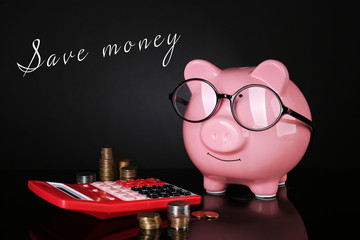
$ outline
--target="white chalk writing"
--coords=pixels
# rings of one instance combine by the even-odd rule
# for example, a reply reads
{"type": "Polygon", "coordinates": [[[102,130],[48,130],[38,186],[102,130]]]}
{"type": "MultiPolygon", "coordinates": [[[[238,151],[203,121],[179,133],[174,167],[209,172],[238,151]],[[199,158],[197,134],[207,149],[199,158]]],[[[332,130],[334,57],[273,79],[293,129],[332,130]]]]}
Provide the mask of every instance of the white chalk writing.
{"type": "MultiPolygon", "coordinates": [[[[127,40],[122,46],[116,43],[108,45],[102,48],[102,58],[111,57],[117,55],[121,50],[126,54],[136,50],[136,49],[141,52],[146,50],[150,47],[158,48],[164,45],[169,47],[166,53],[163,58],[162,62],[162,66],[165,67],[168,65],[173,55],[176,43],[177,43],[182,35],[174,34],[169,34],[164,37],[161,35],[156,35],[153,39],[145,38],[138,41],[127,40]]],[[[20,71],[24,73],[23,76],[29,73],[31,73],[43,66],[44,62],[47,67],[53,67],[61,63],[66,66],[71,60],[81,62],[85,60],[90,53],[84,49],[80,49],[79,51],[70,51],[61,55],[53,53],[45,59],[43,59],[40,53],[40,39],[35,39],[32,43],[32,47],[34,51],[33,55],[31,59],[27,65],[23,65],[19,63],[16,63],[20,71]]]]}
{"type": "MultiPolygon", "coordinates": [[[[164,42],[166,38],[166,42],[169,47],[170,46],[169,50],[168,50],[163,59],[162,64],[163,67],[166,67],[169,63],[172,57],[174,51],[175,45],[178,41],[180,39],[181,35],[177,35],[176,33],[172,36],[170,33],[167,37],[163,37],[160,35],[155,36],[154,40],[153,41],[153,46],[156,48],[160,47],[164,42]]],[[[145,38],[139,41],[138,40],[138,44],[134,43],[131,41],[126,41],[123,47],[123,51],[128,54],[134,46],[138,45],[138,50],[140,51],[145,50],[151,45],[152,41],[153,40],[147,40],[149,39],[145,38]]],[[[122,46],[115,43],[116,44],[109,44],[102,49],[102,55],[104,58],[108,56],[112,56],[116,55],[120,51],[122,46]]]]}
{"type": "MultiPolygon", "coordinates": [[[[28,73],[34,72],[36,70],[40,67],[42,66],[45,61],[45,60],[41,61],[41,56],[39,51],[40,45],[40,39],[35,39],[32,44],[34,50],[34,54],[27,67],[21,65],[21,64],[17,63],[18,68],[24,73],[23,76],[24,76],[28,73]],[[35,67],[33,63],[34,60],[36,60],[35,65],[35,67]]],[[[71,50],[68,55],[64,53],[62,58],[64,66],[68,63],[71,58],[75,58],[76,56],[77,61],[81,62],[82,61],[86,58],[89,52],[87,52],[84,55],[85,49],[81,49],[76,53],[78,54],[74,54],[71,50]]],[[[46,62],[46,66],[49,67],[54,66],[58,63],[61,58],[62,57],[59,57],[55,54],[51,54],[48,58],[46,62]]]]}

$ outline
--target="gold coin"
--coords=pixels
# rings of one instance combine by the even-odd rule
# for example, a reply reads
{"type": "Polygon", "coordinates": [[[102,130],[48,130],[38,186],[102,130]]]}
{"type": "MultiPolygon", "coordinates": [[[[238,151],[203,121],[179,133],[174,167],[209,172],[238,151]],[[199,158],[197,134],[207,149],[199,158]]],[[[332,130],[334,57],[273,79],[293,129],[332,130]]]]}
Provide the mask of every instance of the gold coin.
{"type": "Polygon", "coordinates": [[[122,167],[121,170],[121,180],[134,179],[136,178],[137,174],[137,167],[133,166],[125,166],[127,167],[122,167]]]}
{"type": "Polygon", "coordinates": [[[128,159],[121,159],[123,160],[119,160],[118,165],[118,170],[119,174],[118,178],[121,180],[123,178],[122,169],[124,167],[130,166],[130,160],[128,159]]]}
{"type": "Polygon", "coordinates": [[[194,211],[196,212],[192,212],[191,215],[194,217],[199,219],[204,218],[206,217],[204,213],[204,211],[194,211]]]}
{"type": "Polygon", "coordinates": [[[154,218],[158,216],[160,217],[159,213],[155,212],[141,212],[137,214],[137,218],[139,219],[140,218],[154,218]]]}
{"type": "Polygon", "coordinates": [[[122,170],[126,172],[127,171],[136,171],[137,169],[137,167],[133,166],[125,166],[127,167],[123,167],[122,170]]]}
{"type": "Polygon", "coordinates": [[[183,229],[187,228],[188,224],[188,219],[187,215],[183,214],[179,214],[177,215],[173,215],[170,222],[170,227],[174,229],[183,229]]]}
{"type": "Polygon", "coordinates": [[[219,218],[219,214],[215,212],[209,211],[205,211],[204,214],[206,217],[206,218],[213,219],[218,219],[219,218]]]}
{"type": "Polygon", "coordinates": [[[113,181],[116,179],[116,175],[115,162],[113,159],[113,155],[112,148],[101,148],[101,157],[99,161],[99,180],[102,181],[113,181]]]}
{"type": "Polygon", "coordinates": [[[119,160],[119,165],[123,167],[131,165],[130,164],[130,160],[128,159],[121,159],[123,160],[119,160]]]}
{"type": "Polygon", "coordinates": [[[159,213],[155,212],[141,212],[137,214],[137,218],[139,222],[139,227],[142,229],[156,229],[161,228],[162,224],[162,221],[160,217],[159,213]]]}
{"type": "Polygon", "coordinates": [[[102,159],[113,159],[113,152],[112,148],[106,147],[105,148],[101,148],[101,153],[102,159]]]}
{"type": "Polygon", "coordinates": [[[173,206],[182,207],[191,205],[188,203],[190,202],[185,201],[171,201],[173,202],[169,202],[168,205],[169,206],[173,206]]]}

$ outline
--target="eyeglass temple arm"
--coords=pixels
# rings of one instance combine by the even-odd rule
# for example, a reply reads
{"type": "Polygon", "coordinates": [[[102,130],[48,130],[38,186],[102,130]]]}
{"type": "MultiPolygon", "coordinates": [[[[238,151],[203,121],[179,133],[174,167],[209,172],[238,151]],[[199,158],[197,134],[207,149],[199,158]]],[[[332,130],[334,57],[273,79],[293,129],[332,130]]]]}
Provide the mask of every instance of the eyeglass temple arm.
{"type": "MultiPolygon", "coordinates": [[[[182,98],[178,97],[176,97],[175,100],[175,102],[183,104],[185,106],[187,106],[189,103],[190,102],[182,98]]],[[[173,93],[169,94],[169,98],[171,101],[173,97],[173,93]]]]}
{"type": "Polygon", "coordinates": [[[284,113],[286,113],[302,121],[308,125],[309,127],[310,125],[312,132],[314,129],[313,122],[309,119],[300,114],[293,110],[284,106],[284,113]]]}
{"type": "Polygon", "coordinates": [[[310,128],[311,126],[311,133],[309,146],[311,152],[312,149],[312,146],[314,141],[315,131],[314,125],[312,121],[302,115],[291,109],[284,106],[284,112],[302,121],[308,125],[310,128]]]}

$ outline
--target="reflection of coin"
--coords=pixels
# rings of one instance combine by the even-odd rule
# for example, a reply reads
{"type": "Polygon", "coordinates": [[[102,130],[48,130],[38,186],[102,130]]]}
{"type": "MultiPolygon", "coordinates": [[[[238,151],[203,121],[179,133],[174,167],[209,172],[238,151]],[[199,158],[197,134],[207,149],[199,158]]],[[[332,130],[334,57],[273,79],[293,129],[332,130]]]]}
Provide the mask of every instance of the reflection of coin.
{"type": "Polygon", "coordinates": [[[158,229],[140,229],[138,239],[146,240],[148,239],[155,240],[159,240],[161,236],[162,229],[160,228],[158,229]]]}
{"type": "Polygon", "coordinates": [[[202,218],[206,218],[205,217],[204,211],[195,211],[191,213],[192,216],[196,218],[200,218],[198,219],[202,218]]]}
{"type": "Polygon", "coordinates": [[[219,214],[215,212],[209,211],[205,211],[204,214],[207,218],[214,219],[218,219],[219,218],[219,214]]]}

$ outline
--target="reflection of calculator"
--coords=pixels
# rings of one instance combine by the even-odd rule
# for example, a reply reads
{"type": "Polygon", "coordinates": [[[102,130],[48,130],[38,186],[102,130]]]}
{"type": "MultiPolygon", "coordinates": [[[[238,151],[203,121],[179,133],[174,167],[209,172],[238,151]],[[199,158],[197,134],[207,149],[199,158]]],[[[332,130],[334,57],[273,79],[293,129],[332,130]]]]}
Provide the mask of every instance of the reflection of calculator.
{"type": "Polygon", "coordinates": [[[201,200],[201,196],[171,184],[152,178],[147,179],[125,180],[98,182],[83,184],[68,184],[52,182],[39,181],[29,180],[28,185],[29,189],[45,200],[61,208],[85,213],[96,217],[100,219],[104,219],[117,217],[136,214],[142,211],[158,211],[166,209],[168,202],[179,200],[186,201],[193,205],[200,204],[201,200]]]}

